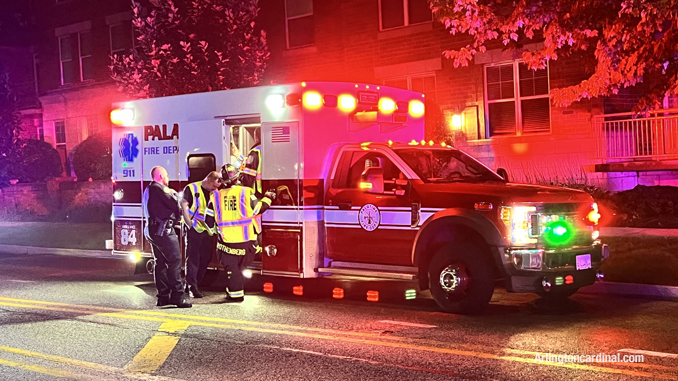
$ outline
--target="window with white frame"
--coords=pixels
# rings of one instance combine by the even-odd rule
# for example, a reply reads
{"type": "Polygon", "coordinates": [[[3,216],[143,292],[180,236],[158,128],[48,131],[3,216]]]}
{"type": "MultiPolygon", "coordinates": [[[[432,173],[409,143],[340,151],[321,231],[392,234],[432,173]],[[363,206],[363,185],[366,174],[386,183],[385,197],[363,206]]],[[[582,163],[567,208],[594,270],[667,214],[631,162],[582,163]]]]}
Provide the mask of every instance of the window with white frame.
{"type": "Polygon", "coordinates": [[[79,49],[80,78],[82,82],[83,81],[94,79],[93,68],[92,47],[91,34],[89,31],[78,33],[79,49]]]}
{"type": "Polygon", "coordinates": [[[86,121],[88,136],[96,135],[99,131],[98,121],[98,117],[96,116],[87,116],[86,121]]]}
{"type": "Polygon", "coordinates": [[[38,139],[42,141],[46,140],[45,139],[44,136],[44,129],[41,125],[40,127],[37,127],[37,131],[38,139]]]}
{"type": "Polygon", "coordinates": [[[418,92],[425,94],[426,98],[435,101],[436,99],[436,82],[434,74],[421,74],[419,75],[415,75],[384,80],[384,85],[418,92]]]}
{"type": "Polygon", "coordinates": [[[285,0],[287,43],[287,48],[295,48],[313,45],[315,41],[313,10],[313,0],[285,0]]]}
{"type": "Polygon", "coordinates": [[[510,63],[485,66],[486,118],[489,136],[519,135],[550,132],[550,108],[548,68],[536,70],[529,69],[526,64],[517,61],[510,63]]]}
{"type": "Polygon", "coordinates": [[[127,54],[133,46],[131,22],[126,22],[110,25],[110,47],[111,55],[120,55],[127,54]]]}
{"type": "Polygon", "coordinates": [[[74,82],[75,78],[74,74],[75,70],[75,63],[73,57],[74,36],[70,35],[70,36],[59,37],[60,64],[61,76],[61,84],[63,85],[68,84],[74,82]]]}
{"type": "Polygon", "coordinates": [[[57,121],[55,121],[55,141],[57,145],[65,145],[66,141],[66,134],[65,121],[61,120],[57,121]]]}
{"type": "Polygon", "coordinates": [[[384,30],[432,21],[432,13],[427,0],[379,0],[380,24],[380,29],[384,30]]]}

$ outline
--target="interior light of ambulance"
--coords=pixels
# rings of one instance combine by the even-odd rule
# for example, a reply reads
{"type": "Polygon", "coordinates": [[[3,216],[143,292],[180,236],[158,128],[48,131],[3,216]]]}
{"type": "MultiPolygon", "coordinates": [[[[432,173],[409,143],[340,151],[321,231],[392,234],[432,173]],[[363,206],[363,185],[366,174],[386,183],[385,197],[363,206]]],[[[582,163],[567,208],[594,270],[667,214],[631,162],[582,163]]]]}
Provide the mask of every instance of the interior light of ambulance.
{"type": "Polygon", "coordinates": [[[350,95],[340,95],[339,98],[339,108],[343,111],[348,112],[352,112],[356,107],[357,101],[356,103],[356,98],[350,95]]]}
{"type": "Polygon", "coordinates": [[[410,102],[409,107],[409,112],[411,116],[416,117],[420,117],[424,115],[425,107],[423,102],[416,100],[410,102]]]}
{"type": "Polygon", "coordinates": [[[458,130],[462,128],[462,115],[458,114],[454,114],[452,117],[451,123],[451,127],[454,129],[458,130]]]}
{"type": "Polygon", "coordinates": [[[333,95],[325,95],[324,98],[323,102],[326,107],[337,107],[338,103],[338,101],[337,96],[333,95]]]}
{"type": "Polygon", "coordinates": [[[271,94],[267,96],[265,103],[267,107],[271,110],[278,110],[284,107],[285,103],[285,100],[282,94],[271,94]]]}
{"type": "Polygon", "coordinates": [[[110,116],[111,122],[116,125],[121,125],[125,126],[132,125],[135,117],[133,109],[116,109],[111,111],[110,116]]]}
{"type": "Polygon", "coordinates": [[[379,101],[379,110],[383,113],[388,114],[393,113],[396,109],[396,105],[394,101],[388,98],[381,98],[379,101]]]}
{"type": "Polygon", "coordinates": [[[311,109],[315,109],[319,108],[322,104],[322,98],[320,94],[316,92],[306,92],[303,96],[303,102],[304,106],[311,109]]]}
{"type": "Polygon", "coordinates": [[[301,104],[301,95],[297,93],[291,93],[293,94],[289,94],[285,97],[286,103],[289,106],[297,106],[301,104]]]}

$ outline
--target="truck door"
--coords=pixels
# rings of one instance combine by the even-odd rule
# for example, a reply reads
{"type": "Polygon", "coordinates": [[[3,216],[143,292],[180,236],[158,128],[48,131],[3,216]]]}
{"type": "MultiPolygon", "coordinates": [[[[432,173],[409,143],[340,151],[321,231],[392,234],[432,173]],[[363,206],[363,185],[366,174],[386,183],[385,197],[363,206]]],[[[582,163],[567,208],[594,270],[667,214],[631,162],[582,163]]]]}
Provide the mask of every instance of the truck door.
{"type": "Polygon", "coordinates": [[[334,172],[325,200],[325,217],[328,251],[327,257],[335,261],[340,261],[395,265],[411,265],[411,252],[417,229],[411,227],[413,206],[408,189],[408,182],[395,160],[387,151],[357,149],[343,151],[334,172]],[[377,167],[382,169],[384,174],[384,192],[380,194],[370,194],[361,189],[361,176],[368,167],[377,167]]]}

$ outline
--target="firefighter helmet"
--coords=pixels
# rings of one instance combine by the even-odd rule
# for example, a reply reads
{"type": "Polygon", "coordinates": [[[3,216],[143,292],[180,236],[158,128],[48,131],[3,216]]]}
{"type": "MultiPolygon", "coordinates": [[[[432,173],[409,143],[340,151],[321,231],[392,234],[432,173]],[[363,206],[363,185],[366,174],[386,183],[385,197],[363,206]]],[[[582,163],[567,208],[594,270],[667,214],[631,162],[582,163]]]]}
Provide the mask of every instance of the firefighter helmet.
{"type": "Polygon", "coordinates": [[[222,182],[228,186],[234,185],[240,177],[240,172],[238,168],[231,164],[225,164],[221,169],[222,182]]]}

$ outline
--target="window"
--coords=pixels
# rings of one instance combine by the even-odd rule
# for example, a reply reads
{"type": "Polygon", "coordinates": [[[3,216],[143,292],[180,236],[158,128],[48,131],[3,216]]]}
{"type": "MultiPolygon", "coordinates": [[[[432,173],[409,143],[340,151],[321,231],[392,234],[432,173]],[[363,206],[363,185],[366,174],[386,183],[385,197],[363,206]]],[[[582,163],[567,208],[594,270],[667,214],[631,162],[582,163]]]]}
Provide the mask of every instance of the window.
{"type": "Polygon", "coordinates": [[[68,84],[74,82],[74,75],[75,67],[73,59],[73,36],[67,36],[59,38],[60,61],[61,75],[61,84],[63,85],[68,84]]]}
{"type": "Polygon", "coordinates": [[[91,32],[82,32],[78,34],[79,47],[80,73],[81,81],[90,80],[94,78],[93,74],[92,55],[92,49],[91,32]]]}
{"type": "Polygon", "coordinates": [[[116,24],[110,26],[110,43],[111,55],[120,55],[127,54],[133,46],[133,44],[131,25],[128,21],[124,23],[116,24]]]}
{"type": "Polygon", "coordinates": [[[381,153],[360,151],[360,152],[349,151],[343,153],[340,165],[337,169],[333,183],[333,187],[340,189],[359,189],[362,173],[369,167],[379,167],[384,169],[384,179],[385,181],[405,178],[400,169],[381,153]]]}
{"type": "Polygon", "coordinates": [[[41,126],[37,128],[37,133],[39,140],[44,141],[44,128],[41,126]]]}
{"type": "Polygon", "coordinates": [[[55,121],[55,136],[56,144],[58,145],[62,145],[66,143],[66,136],[65,121],[61,120],[62,121],[55,121]]]}
{"type": "Polygon", "coordinates": [[[534,71],[528,68],[526,64],[519,62],[514,63],[486,66],[485,71],[486,97],[486,118],[490,136],[515,135],[550,132],[550,110],[549,89],[548,68],[534,71]]]}
{"type": "Polygon", "coordinates": [[[432,14],[427,0],[379,0],[380,18],[380,29],[384,30],[432,21],[432,14]]]}
{"type": "Polygon", "coordinates": [[[99,131],[98,126],[98,120],[97,116],[90,116],[86,118],[86,122],[87,126],[88,136],[96,135],[99,131]]]}
{"type": "Polygon", "coordinates": [[[314,36],[313,4],[312,0],[285,0],[287,38],[287,44],[288,48],[294,48],[312,45],[315,43],[314,36]]]}
{"type": "Polygon", "coordinates": [[[435,75],[431,74],[425,74],[427,75],[410,76],[402,78],[388,79],[384,80],[384,85],[423,93],[425,94],[427,99],[434,101],[436,100],[436,86],[435,75]]]}

